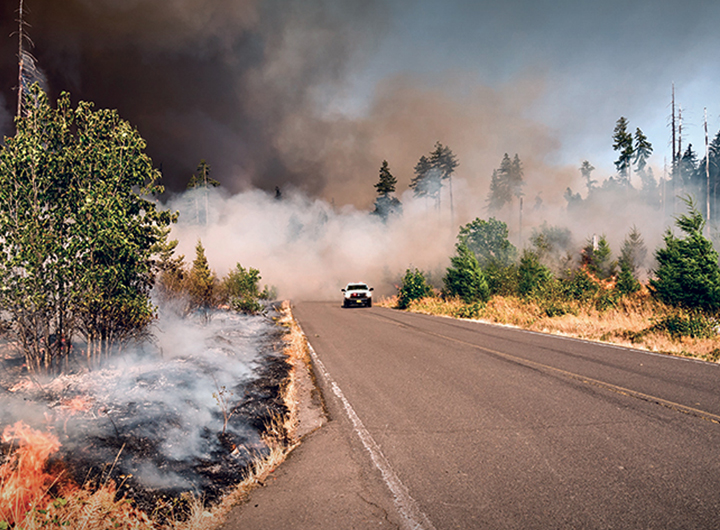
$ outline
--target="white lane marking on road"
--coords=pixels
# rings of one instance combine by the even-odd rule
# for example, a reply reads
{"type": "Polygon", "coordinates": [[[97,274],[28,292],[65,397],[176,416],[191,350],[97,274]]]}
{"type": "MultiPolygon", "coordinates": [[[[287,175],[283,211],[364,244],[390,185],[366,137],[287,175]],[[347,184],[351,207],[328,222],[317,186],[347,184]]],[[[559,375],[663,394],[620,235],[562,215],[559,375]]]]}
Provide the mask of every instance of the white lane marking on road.
{"type": "Polygon", "coordinates": [[[373,437],[367,430],[340,388],[330,375],[309,342],[306,342],[312,358],[325,380],[329,382],[334,393],[341,401],[349,418],[353,424],[354,430],[369,453],[374,464],[381,473],[383,479],[393,496],[395,505],[402,519],[403,527],[409,530],[435,530],[434,526],[427,516],[421,511],[416,502],[410,495],[407,488],[395,473],[373,437]]]}

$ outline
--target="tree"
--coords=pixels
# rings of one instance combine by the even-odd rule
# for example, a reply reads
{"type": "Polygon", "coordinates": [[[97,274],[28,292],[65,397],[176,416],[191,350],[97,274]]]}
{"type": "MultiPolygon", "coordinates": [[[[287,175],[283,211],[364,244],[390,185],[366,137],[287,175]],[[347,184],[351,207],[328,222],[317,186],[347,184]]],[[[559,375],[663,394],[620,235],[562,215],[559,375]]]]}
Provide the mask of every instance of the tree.
{"type": "Polygon", "coordinates": [[[432,289],[428,284],[424,274],[417,269],[412,269],[408,268],[403,278],[402,283],[398,291],[397,306],[400,309],[406,309],[412,301],[421,299],[432,294],[432,289]]]}
{"type": "Polygon", "coordinates": [[[543,293],[552,283],[554,279],[552,273],[549,268],[541,264],[539,257],[535,252],[526,249],[523,252],[518,269],[518,293],[522,296],[528,297],[543,293]]]}
{"type": "Polygon", "coordinates": [[[654,296],[669,305],[716,311],[720,309],[720,268],[718,264],[718,254],[713,247],[711,242],[702,235],[705,222],[692,199],[684,198],[689,214],[682,214],[676,220],[676,226],[685,234],[685,238],[676,238],[669,228],[664,237],[665,247],[656,249],[655,256],[658,263],[654,278],[650,280],[650,289],[654,296]]]}
{"type": "Polygon", "coordinates": [[[634,139],[635,142],[634,147],[634,161],[636,165],[636,169],[639,174],[644,173],[647,160],[653,151],[652,145],[640,128],[636,128],[634,139]]]}
{"type": "Polygon", "coordinates": [[[250,268],[246,269],[237,263],[235,269],[231,270],[222,282],[223,297],[231,307],[237,311],[246,313],[255,314],[262,311],[262,306],[259,302],[261,295],[259,284],[261,277],[258,269],[250,268]]]}
{"type": "Polygon", "coordinates": [[[554,226],[550,226],[545,222],[538,228],[533,230],[530,240],[536,254],[539,260],[543,265],[547,266],[556,274],[563,273],[569,266],[573,260],[572,253],[574,252],[575,246],[570,229],[554,226]]]}
{"type": "MultiPolygon", "coordinates": [[[[203,158],[197,167],[197,173],[192,175],[188,183],[187,188],[188,190],[195,189],[202,190],[202,194],[204,197],[204,224],[208,224],[209,210],[209,189],[212,187],[217,187],[221,184],[216,180],[211,178],[210,175],[211,168],[203,158]]],[[[199,196],[195,194],[196,216],[197,223],[200,223],[200,217],[199,196]]]]}
{"type": "Polygon", "coordinates": [[[631,169],[631,162],[634,151],[632,134],[627,131],[628,123],[626,117],[620,117],[616,123],[613,135],[613,149],[619,152],[619,157],[615,164],[618,171],[621,183],[627,186],[631,183],[629,173],[631,169]]]}
{"type": "Polygon", "coordinates": [[[466,245],[460,243],[456,245],[457,255],[451,258],[451,266],[447,270],[444,279],[445,292],[450,296],[459,296],[465,303],[484,302],[488,300],[490,295],[488,285],[478,262],[474,254],[466,245]]]}
{"type": "Polygon", "coordinates": [[[35,84],[28,95],[35,104],[23,106],[23,115],[16,120],[17,133],[0,150],[0,267],[0,307],[10,315],[12,328],[24,350],[29,370],[57,368],[68,355],[76,333],[86,339],[88,356],[103,352],[143,331],[155,312],[149,296],[155,273],[153,257],[157,244],[167,237],[165,229],[174,219],[173,213],[158,211],[156,203],[146,198],[163,190],[157,183],[160,175],[145,152],[145,142],[133,128],[112,110],[94,110],[91,103],[82,102],[73,110],[68,93],[62,93],[54,110],[41,89],[35,84]]]}
{"type": "Polygon", "coordinates": [[[633,226],[627,237],[625,239],[621,251],[619,262],[621,266],[625,263],[632,276],[637,278],[641,268],[645,263],[647,251],[643,238],[636,226],[633,226]]]}
{"type": "Polygon", "coordinates": [[[445,180],[449,181],[452,195],[451,177],[458,164],[457,158],[449,147],[443,146],[440,142],[436,142],[434,150],[431,153],[429,158],[423,155],[414,168],[415,176],[411,181],[410,187],[414,192],[414,196],[419,197],[426,197],[434,199],[436,203],[436,208],[440,208],[440,194],[445,180]]]}
{"type": "Polygon", "coordinates": [[[196,248],[196,256],[188,276],[188,284],[187,288],[190,299],[189,298],[190,311],[199,311],[207,320],[211,308],[215,306],[215,293],[216,277],[209,267],[204,248],[199,239],[196,248]]]}
{"type": "Polygon", "coordinates": [[[591,178],[591,174],[596,168],[590,164],[588,160],[584,160],[580,168],[579,169],[583,178],[585,179],[588,193],[592,192],[592,191],[597,183],[597,181],[591,178]]]}
{"type": "Polygon", "coordinates": [[[600,279],[607,279],[614,275],[616,271],[616,263],[611,259],[612,253],[604,234],[598,238],[595,236],[588,240],[587,244],[582,251],[582,262],[590,272],[600,279]]]}
{"type": "Polygon", "coordinates": [[[506,267],[515,262],[517,255],[517,249],[509,242],[507,224],[492,217],[487,221],[477,218],[460,229],[458,241],[469,248],[475,255],[481,267],[486,268],[488,264],[493,263],[500,267],[506,267]]]}
{"type": "Polygon", "coordinates": [[[491,213],[499,211],[507,204],[512,203],[513,197],[518,198],[523,195],[522,188],[524,184],[523,177],[523,167],[518,155],[511,160],[508,154],[505,152],[499,168],[493,171],[489,195],[487,200],[488,204],[488,209],[491,213]]]}
{"type": "Polygon", "coordinates": [[[679,175],[682,187],[691,187],[694,183],[698,165],[698,160],[697,155],[693,149],[691,144],[689,144],[685,152],[679,162],[679,175]]]}
{"type": "Polygon", "coordinates": [[[385,221],[389,216],[399,214],[403,211],[400,201],[395,197],[390,195],[395,192],[397,180],[391,173],[387,161],[384,159],[380,169],[379,182],[373,186],[377,189],[378,197],[375,202],[375,208],[372,213],[379,216],[385,221]]]}

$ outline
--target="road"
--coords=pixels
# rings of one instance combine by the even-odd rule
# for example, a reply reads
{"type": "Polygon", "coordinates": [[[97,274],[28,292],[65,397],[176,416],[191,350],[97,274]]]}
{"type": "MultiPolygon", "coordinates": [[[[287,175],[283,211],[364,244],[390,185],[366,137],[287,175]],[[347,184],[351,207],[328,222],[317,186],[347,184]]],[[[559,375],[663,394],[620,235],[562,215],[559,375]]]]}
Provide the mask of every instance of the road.
{"type": "Polygon", "coordinates": [[[720,366],[478,323],[406,313],[381,308],[345,309],[334,303],[297,303],[294,311],[325,372],[341,395],[345,411],[355,412],[362,428],[354,434],[366,433],[411,505],[394,502],[406,526],[445,528],[719,528],[720,520],[720,366]]]}

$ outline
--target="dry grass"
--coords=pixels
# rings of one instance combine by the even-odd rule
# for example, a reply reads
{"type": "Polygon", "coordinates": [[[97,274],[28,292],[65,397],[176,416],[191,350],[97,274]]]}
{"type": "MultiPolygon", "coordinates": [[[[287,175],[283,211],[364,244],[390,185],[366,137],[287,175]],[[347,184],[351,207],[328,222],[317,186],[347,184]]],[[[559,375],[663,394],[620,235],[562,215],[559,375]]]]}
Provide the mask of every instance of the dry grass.
{"type": "MultiPolygon", "coordinates": [[[[485,305],[468,305],[457,299],[446,300],[436,297],[430,297],[414,301],[410,305],[407,311],[460,318],[469,318],[491,323],[515,326],[524,329],[609,343],[656,352],[700,359],[715,362],[720,361],[720,343],[717,336],[710,338],[695,338],[673,335],[666,331],[654,329],[655,324],[664,318],[684,313],[652,299],[647,291],[643,290],[636,295],[620,299],[615,306],[602,311],[596,309],[593,305],[576,302],[563,302],[563,315],[549,316],[547,309],[538,302],[514,297],[495,296],[485,305]]],[[[380,301],[379,305],[386,307],[396,307],[395,297],[380,301]]]]}
{"type": "MultiPolygon", "coordinates": [[[[55,528],[69,528],[75,530],[214,530],[222,525],[227,514],[234,505],[244,501],[253,489],[264,482],[267,478],[298,444],[295,433],[298,422],[298,405],[296,387],[296,372],[293,368],[283,390],[283,398],[289,413],[283,417],[275,416],[266,428],[263,438],[268,450],[255,458],[242,481],[215,507],[206,507],[202,498],[188,494],[177,503],[177,508],[164,510],[162,521],[133,507],[128,499],[118,498],[116,484],[110,480],[102,484],[88,484],[78,487],[70,483],[62,483],[62,475],[53,477],[46,472],[47,460],[52,452],[47,450],[48,445],[57,450],[52,435],[28,429],[27,434],[32,437],[31,444],[40,451],[41,457],[27,456],[27,443],[24,448],[19,444],[11,453],[0,459],[3,464],[0,468],[0,530],[12,528],[28,530],[55,528]],[[37,474],[37,484],[31,487],[25,482],[30,472],[37,474]]],[[[285,353],[291,366],[310,362],[304,337],[292,316],[289,303],[284,302],[279,323],[289,329],[285,337],[285,353]]]]}

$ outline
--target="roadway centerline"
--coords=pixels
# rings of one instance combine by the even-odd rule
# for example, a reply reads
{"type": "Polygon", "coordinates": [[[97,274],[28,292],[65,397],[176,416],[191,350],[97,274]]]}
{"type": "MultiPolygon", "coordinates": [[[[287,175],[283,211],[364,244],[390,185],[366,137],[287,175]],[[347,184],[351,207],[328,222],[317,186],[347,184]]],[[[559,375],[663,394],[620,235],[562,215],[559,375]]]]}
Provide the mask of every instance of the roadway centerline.
{"type": "MultiPolygon", "coordinates": [[[[662,406],[666,408],[718,424],[720,424],[720,416],[715,414],[634,390],[565,370],[549,365],[478,345],[474,343],[439,333],[426,330],[414,325],[405,323],[376,313],[374,316],[416,329],[422,333],[465,345],[481,351],[528,367],[555,372],[563,376],[612,391],[619,394],[662,406]]],[[[558,338],[565,338],[561,337],[552,336],[558,338]]]]}

